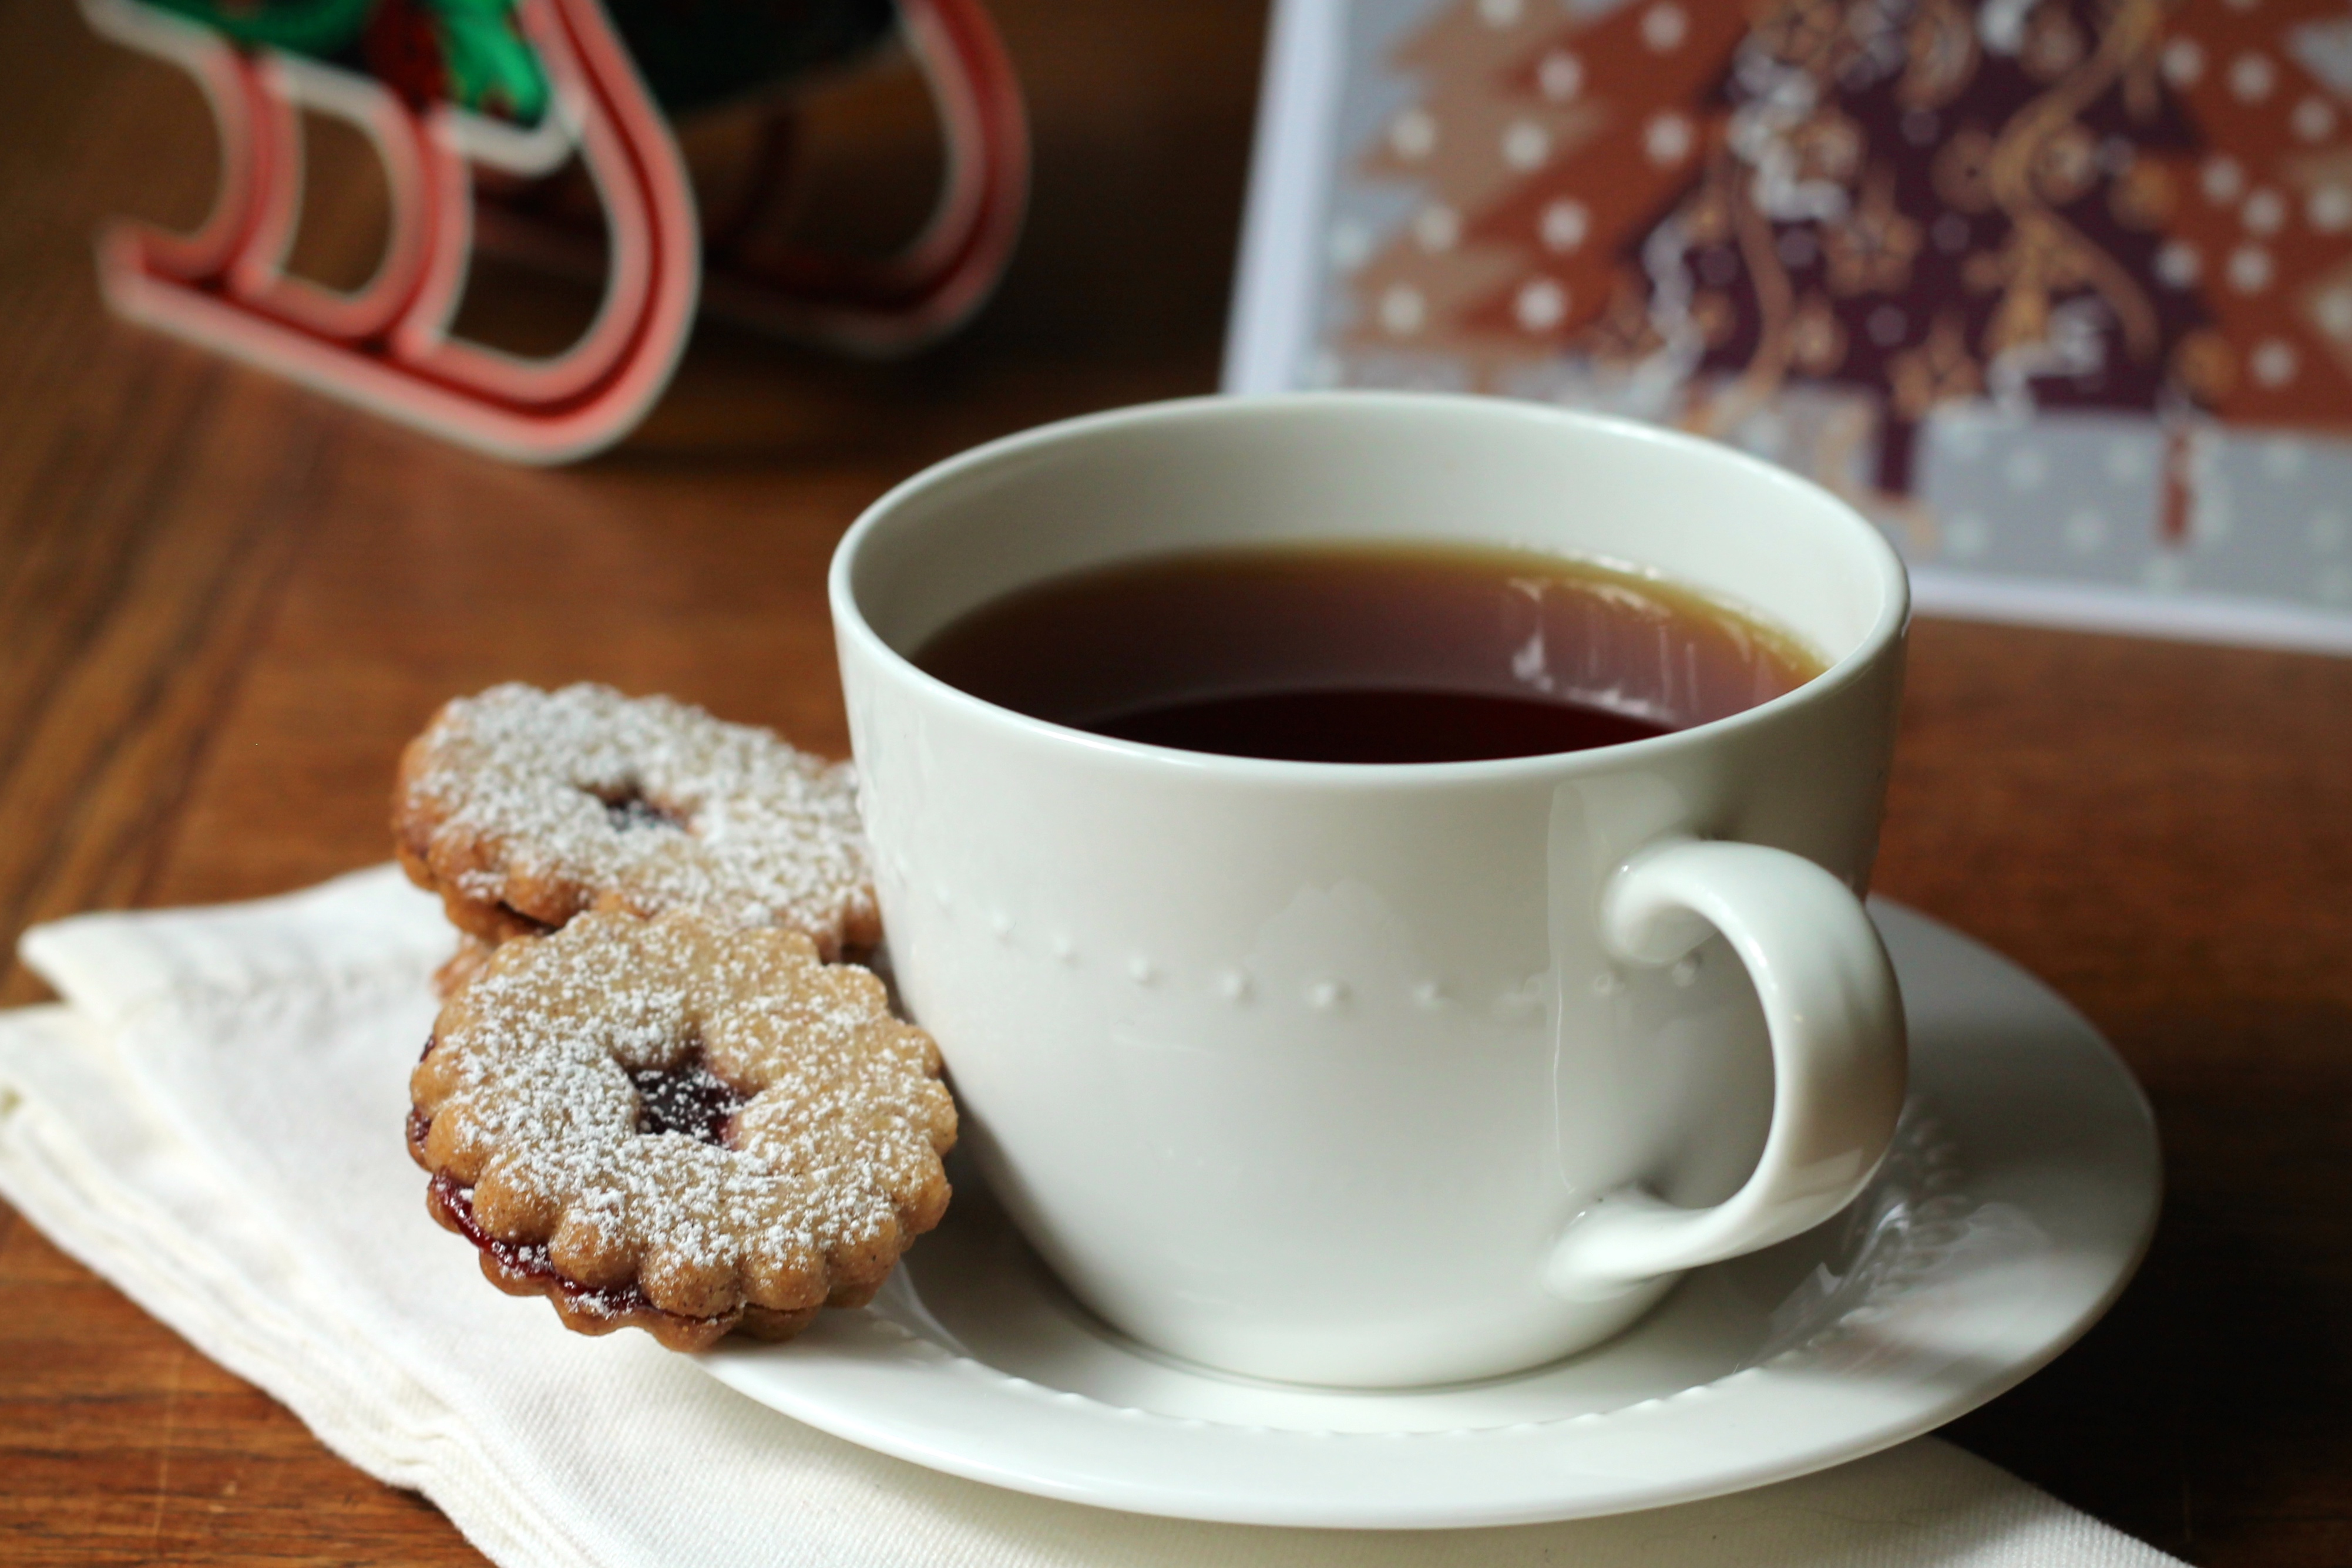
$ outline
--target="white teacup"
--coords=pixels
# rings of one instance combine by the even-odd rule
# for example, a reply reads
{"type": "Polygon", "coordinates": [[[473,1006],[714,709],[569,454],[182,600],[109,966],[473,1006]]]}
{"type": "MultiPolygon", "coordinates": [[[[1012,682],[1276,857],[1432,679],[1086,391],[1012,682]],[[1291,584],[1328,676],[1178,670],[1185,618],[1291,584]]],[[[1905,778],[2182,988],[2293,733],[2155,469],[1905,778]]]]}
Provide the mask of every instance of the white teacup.
{"type": "Polygon", "coordinates": [[[1346,393],[1171,402],[1070,421],[985,445],[908,480],[866,511],[835,556],[830,594],[883,911],[903,997],[943,1048],[981,1167],[1022,1229],[1076,1296],[1112,1324],[1160,1349],[1245,1375],[1328,1384],[1395,1386],[1503,1374],[1577,1351],[1622,1329],[1688,1269],[1779,1242],[1829,1218],[1854,1197],[1888,1145],[1906,1082],[1902,1006],[1883,950],[1857,899],[1874,850],[1899,693],[1908,591],[1900,561],[1869,523],[1824,490],[1725,447],[1643,426],[1499,399],[1346,393]],[[1054,574],[1187,548],[1334,539],[1462,540],[1634,563],[1761,612],[1826,655],[1827,673],[1748,711],[1654,739],[1558,756],[1405,766],[1284,762],[1182,752],[1089,735],[984,703],[920,672],[906,656],[963,612],[1054,574]]]}

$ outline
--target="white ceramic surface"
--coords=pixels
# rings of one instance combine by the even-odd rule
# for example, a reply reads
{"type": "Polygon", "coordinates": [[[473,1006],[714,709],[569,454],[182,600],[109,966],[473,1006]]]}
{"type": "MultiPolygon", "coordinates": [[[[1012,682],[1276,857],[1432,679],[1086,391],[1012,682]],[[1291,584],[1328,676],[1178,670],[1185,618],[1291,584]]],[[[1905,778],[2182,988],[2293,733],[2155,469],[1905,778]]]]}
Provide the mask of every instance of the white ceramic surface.
{"type": "Polygon", "coordinates": [[[1975,1407],[2047,1362],[2106,1309],[2134,1269],[2155,1223],[2159,1184],[2155,1127],[2136,1084],[2087,1024],[2040,984],[1989,950],[1906,911],[1874,905],[1909,1005],[1914,1051],[1913,1093],[1895,1151],[1845,1218],[1767,1251],[1696,1271],[1654,1313],[1607,1345],[1519,1375],[1440,1389],[1354,1393],[1255,1382],[1182,1364],[1118,1334],[1070,1301],[969,1182],[941,1228],[919,1243],[872,1308],[832,1314],[784,1346],[727,1345],[700,1358],[711,1375],[763,1404],[855,1442],[948,1472],[1045,1496],[1141,1512],[1245,1523],[1437,1529],[1583,1517],[1695,1500],[1793,1477],[1891,1446],[1975,1407]]]}
{"type": "Polygon", "coordinates": [[[1876,530],[1828,492],[1723,446],[1634,424],[1483,397],[1344,394],[1160,404],[1054,425],[982,448],[909,480],[861,517],[835,556],[832,598],[864,811],[903,996],[950,1062],[973,1155],[1016,1223],[1087,1305],[1144,1343],[1242,1373],[1339,1385],[1405,1385],[1507,1373],[1606,1339],[1662,1296],[1681,1270],[1781,1240],[1841,1209],[1885,1149],[1903,1092],[1901,1003],[1857,899],[1874,850],[1900,683],[1906,595],[1901,566],[1876,530]],[[1659,738],[1563,756],[1425,766],[1339,766],[1204,756],[1089,736],[982,703],[921,674],[904,657],[956,615],[1041,577],[1147,554],[1250,540],[1456,538],[1633,564],[1752,607],[1824,653],[1828,672],[1777,700],[1659,738]]]}

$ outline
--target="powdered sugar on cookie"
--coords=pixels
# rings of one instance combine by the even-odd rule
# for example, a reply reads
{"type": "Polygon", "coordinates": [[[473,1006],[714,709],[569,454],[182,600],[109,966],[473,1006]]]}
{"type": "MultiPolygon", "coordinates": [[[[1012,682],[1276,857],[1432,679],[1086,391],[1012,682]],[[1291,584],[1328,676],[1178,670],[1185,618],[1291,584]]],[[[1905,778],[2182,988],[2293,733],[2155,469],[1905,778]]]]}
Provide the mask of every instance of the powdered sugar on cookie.
{"type": "Polygon", "coordinates": [[[486,1270],[509,1289],[545,1289],[575,1328],[640,1322],[673,1344],[700,1344],[740,1322],[775,1336],[801,1327],[820,1306],[867,1301],[908,1243],[940,1219],[949,1197],[940,1156],[955,1140],[955,1115],[929,1037],[891,1017],[881,983],[862,968],[822,963],[812,943],[788,931],[736,929],[682,910],[648,921],[620,914],[587,914],[551,936],[505,944],[442,1012],[431,1048],[413,1076],[412,1146],[436,1176],[435,1213],[484,1247],[486,1270]]]}
{"type": "Polygon", "coordinates": [[[827,957],[878,940],[878,924],[851,768],[799,752],[766,730],[727,723],[667,697],[629,698],[604,685],[577,685],[551,692],[514,683],[448,703],[404,754],[394,804],[395,842],[414,881],[441,893],[453,922],[486,942],[556,927],[585,909],[619,909],[644,915],[688,907],[738,925],[781,925],[808,935],[827,957]]]}

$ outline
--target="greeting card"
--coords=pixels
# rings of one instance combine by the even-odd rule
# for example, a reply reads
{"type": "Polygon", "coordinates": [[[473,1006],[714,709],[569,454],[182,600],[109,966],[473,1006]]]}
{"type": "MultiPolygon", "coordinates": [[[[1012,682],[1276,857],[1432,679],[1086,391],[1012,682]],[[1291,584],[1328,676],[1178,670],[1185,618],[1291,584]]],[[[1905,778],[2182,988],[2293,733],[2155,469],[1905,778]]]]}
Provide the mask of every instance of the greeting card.
{"type": "Polygon", "coordinates": [[[1831,486],[1883,525],[1912,564],[1923,609],[2352,650],[2352,15],[2325,0],[1288,0],[1276,22],[1228,387],[1437,387],[1558,401],[1698,431],[1743,446],[1831,486]]]}

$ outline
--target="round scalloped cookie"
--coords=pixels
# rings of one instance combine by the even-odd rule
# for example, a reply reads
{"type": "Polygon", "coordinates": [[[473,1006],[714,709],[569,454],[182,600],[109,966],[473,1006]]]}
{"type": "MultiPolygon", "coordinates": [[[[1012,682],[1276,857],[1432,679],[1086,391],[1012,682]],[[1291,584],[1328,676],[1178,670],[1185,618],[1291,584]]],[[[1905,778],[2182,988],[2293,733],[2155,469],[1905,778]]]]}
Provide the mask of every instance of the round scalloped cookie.
{"type": "Polygon", "coordinates": [[[850,768],[797,751],[768,730],[722,722],[698,708],[659,696],[629,698],[608,687],[582,684],[551,692],[512,683],[447,703],[404,752],[394,799],[394,833],[400,861],[413,881],[440,894],[452,922],[486,944],[554,929],[587,909],[622,910],[646,916],[688,907],[730,924],[782,926],[806,934],[827,958],[878,942],[879,924],[850,768]]]}
{"type": "Polygon", "coordinates": [[[913,1239],[939,1222],[950,1194],[940,1158],[955,1141],[956,1115],[930,1037],[891,1015],[882,983],[862,967],[825,962],[797,932],[727,926],[686,910],[646,920],[618,912],[584,914],[553,935],[504,943],[444,1009],[412,1080],[411,1151],[433,1176],[428,1197],[435,1217],[480,1247],[484,1271],[505,1290],[549,1295],[568,1326],[591,1333],[639,1325],[673,1348],[698,1349],[733,1329],[782,1338],[804,1326],[823,1305],[864,1305],[913,1239]]]}

